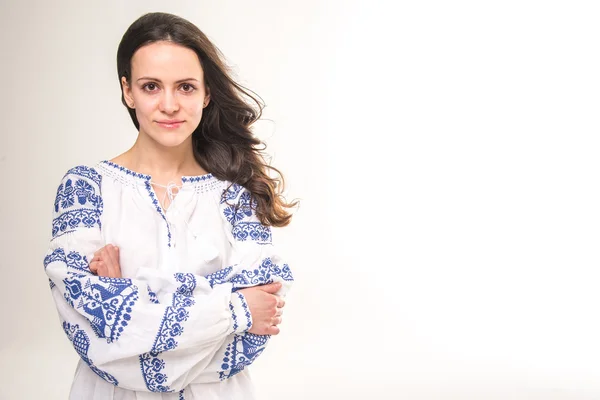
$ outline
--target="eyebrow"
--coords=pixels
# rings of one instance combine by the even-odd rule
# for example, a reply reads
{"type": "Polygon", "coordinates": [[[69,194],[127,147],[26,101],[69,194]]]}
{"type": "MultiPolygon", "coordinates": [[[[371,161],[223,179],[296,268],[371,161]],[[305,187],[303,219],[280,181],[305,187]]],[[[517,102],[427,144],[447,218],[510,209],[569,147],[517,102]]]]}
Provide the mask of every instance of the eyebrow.
{"type": "MultiPolygon", "coordinates": [[[[142,77],[137,80],[137,81],[144,80],[151,80],[161,83],[163,82],[159,79],[150,77],[142,77]]],[[[181,83],[187,81],[194,81],[201,82],[197,79],[195,78],[187,78],[176,81],[175,83],[181,83]]]]}

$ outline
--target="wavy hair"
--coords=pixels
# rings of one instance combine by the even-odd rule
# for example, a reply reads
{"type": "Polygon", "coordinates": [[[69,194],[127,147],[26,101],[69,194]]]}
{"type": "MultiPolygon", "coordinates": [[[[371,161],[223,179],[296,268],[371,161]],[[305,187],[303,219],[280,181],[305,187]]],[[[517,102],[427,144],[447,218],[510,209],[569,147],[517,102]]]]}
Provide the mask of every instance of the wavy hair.
{"type": "Polygon", "coordinates": [[[192,134],[193,152],[198,163],[207,171],[219,179],[239,184],[247,189],[252,195],[257,216],[264,225],[281,227],[288,225],[291,219],[291,213],[287,210],[296,206],[298,201],[287,203],[282,194],[284,187],[284,179],[281,172],[267,163],[262,152],[266,149],[266,145],[252,134],[250,128],[253,123],[260,119],[264,105],[245,88],[233,80],[230,75],[221,52],[196,25],[176,15],[156,12],[143,15],[131,24],[123,36],[117,50],[117,67],[123,102],[135,126],[139,131],[139,124],[134,109],[128,107],[124,97],[121,77],[125,77],[127,82],[131,82],[131,60],[135,52],[142,46],[159,41],[169,41],[193,50],[197,55],[204,73],[205,84],[210,94],[211,100],[205,109],[200,123],[192,134]]]}

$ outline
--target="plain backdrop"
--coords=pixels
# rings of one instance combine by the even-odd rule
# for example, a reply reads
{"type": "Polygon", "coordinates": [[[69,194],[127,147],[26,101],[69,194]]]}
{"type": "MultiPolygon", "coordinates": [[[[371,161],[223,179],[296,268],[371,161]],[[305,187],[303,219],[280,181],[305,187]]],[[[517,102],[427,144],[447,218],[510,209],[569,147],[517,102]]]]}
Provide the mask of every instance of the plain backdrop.
{"type": "Polygon", "coordinates": [[[1,272],[0,399],[66,399],[77,358],[60,326],[42,264],[50,236],[51,212],[57,185],[68,168],[114,157],[132,144],[137,134],[120,100],[116,63],[116,48],[127,27],[144,12],[169,11],[195,22],[224,53],[238,80],[259,94],[268,106],[255,132],[266,140],[273,162],[287,177],[287,197],[302,199],[292,225],[274,233],[295,274],[296,284],[289,297],[281,333],[251,369],[262,399],[524,399],[600,399],[599,243],[600,239],[600,54],[600,8],[596,1],[381,1],[373,0],[65,1],[2,0],[0,14],[1,71],[0,200],[0,266],[1,272]]]}

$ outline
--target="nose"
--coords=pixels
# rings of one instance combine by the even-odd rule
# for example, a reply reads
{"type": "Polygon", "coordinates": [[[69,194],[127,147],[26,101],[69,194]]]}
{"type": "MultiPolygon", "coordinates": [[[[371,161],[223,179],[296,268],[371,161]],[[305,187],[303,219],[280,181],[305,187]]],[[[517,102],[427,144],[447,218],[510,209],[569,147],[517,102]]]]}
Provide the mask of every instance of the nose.
{"type": "Polygon", "coordinates": [[[159,109],[163,112],[167,114],[171,114],[175,112],[179,109],[179,105],[178,100],[175,94],[168,90],[164,90],[159,106],[159,109]]]}

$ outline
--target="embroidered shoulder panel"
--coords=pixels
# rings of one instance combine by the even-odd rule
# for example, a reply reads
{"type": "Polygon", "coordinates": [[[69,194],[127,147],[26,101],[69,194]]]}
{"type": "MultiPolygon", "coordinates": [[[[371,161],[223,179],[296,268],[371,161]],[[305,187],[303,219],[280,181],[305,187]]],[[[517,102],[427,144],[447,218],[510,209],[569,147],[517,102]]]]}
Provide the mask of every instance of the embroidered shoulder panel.
{"type": "Polygon", "coordinates": [[[100,193],[101,177],[94,169],[88,167],[80,166],[72,169],[66,174],[58,188],[54,205],[54,211],[58,216],[53,220],[52,233],[53,238],[81,227],[90,228],[96,226],[101,227],[101,216],[103,208],[103,201],[100,193]]]}

